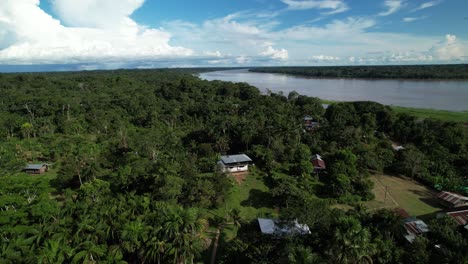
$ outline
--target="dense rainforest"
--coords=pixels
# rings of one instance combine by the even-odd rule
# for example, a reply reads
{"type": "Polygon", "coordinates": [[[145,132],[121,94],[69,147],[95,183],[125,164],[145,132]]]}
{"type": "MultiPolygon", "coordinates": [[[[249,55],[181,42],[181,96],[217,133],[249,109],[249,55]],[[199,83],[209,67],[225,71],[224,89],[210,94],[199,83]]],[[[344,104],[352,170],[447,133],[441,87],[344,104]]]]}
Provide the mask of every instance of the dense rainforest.
{"type": "Polygon", "coordinates": [[[409,65],[387,66],[332,66],[310,67],[265,67],[251,68],[250,71],[254,72],[275,73],[279,73],[319,78],[358,78],[381,79],[468,79],[468,64],[456,64],[452,65],[409,65]]]}
{"type": "MultiPolygon", "coordinates": [[[[412,263],[468,263],[468,239],[465,231],[449,217],[428,220],[430,231],[410,243],[405,240],[401,216],[388,209],[369,211],[360,202],[374,199],[370,172],[376,171],[413,178],[427,186],[467,194],[468,178],[468,141],[463,124],[421,119],[405,114],[398,114],[388,107],[372,102],[335,103],[325,109],[319,99],[291,93],[286,96],[274,93],[264,94],[248,84],[201,80],[187,70],[119,70],[113,71],[50,73],[0,74],[0,263],[412,263]],[[250,183],[240,183],[214,168],[221,155],[247,153],[254,162],[248,175],[250,183]],[[256,217],[273,218],[305,224],[310,228],[310,234],[278,236],[261,234],[256,217]],[[51,169],[45,174],[29,175],[20,171],[28,163],[48,163],[51,169]],[[315,172],[310,160],[313,154],[320,154],[327,163],[326,171],[315,172]],[[304,115],[312,116],[321,126],[311,132],[304,129],[304,115]],[[263,190],[251,189],[247,200],[237,201],[232,199],[255,183],[262,186],[263,190]],[[396,142],[405,146],[405,150],[395,151],[391,146],[396,142]]],[[[459,71],[450,71],[450,76],[465,78],[459,71]]],[[[407,71],[413,78],[419,71],[407,71]]],[[[344,74],[347,68],[334,68],[344,74]]]]}

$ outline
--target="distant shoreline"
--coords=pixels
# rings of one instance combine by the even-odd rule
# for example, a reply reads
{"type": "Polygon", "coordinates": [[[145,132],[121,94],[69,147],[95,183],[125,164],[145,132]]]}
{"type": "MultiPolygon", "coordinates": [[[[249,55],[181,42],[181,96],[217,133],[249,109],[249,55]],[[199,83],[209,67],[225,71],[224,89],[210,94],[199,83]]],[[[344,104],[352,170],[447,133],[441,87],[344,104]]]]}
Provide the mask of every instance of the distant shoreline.
{"type": "Polygon", "coordinates": [[[373,80],[393,80],[438,81],[468,81],[468,64],[452,64],[450,65],[417,65],[369,66],[329,66],[299,67],[295,66],[287,67],[252,67],[247,71],[258,73],[269,73],[284,74],[294,76],[299,76],[304,78],[325,79],[350,79],[373,80]]]}
{"type": "Polygon", "coordinates": [[[340,79],[349,80],[360,80],[375,81],[384,80],[405,81],[435,81],[433,82],[442,81],[467,82],[468,80],[468,79],[445,79],[441,78],[437,79],[433,79],[413,78],[386,78],[380,77],[376,78],[364,77],[326,77],[312,76],[296,74],[289,73],[267,72],[263,72],[251,71],[250,69],[247,71],[254,73],[277,74],[281,74],[293,77],[299,77],[307,79],[316,79],[327,80],[325,79],[336,80],[340,79]]]}

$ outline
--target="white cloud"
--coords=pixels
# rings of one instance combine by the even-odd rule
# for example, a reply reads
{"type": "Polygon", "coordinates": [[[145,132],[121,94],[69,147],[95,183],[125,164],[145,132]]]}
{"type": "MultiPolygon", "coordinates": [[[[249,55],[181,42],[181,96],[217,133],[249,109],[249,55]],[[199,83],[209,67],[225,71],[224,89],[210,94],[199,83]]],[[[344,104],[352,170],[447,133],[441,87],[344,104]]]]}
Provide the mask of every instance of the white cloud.
{"type": "Polygon", "coordinates": [[[68,26],[64,26],[61,22],[43,11],[39,6],[39,0],[3,0],[0,4],[0,35],[2,40],[0,44],[0,62],[8,64],[74,63],[96,61],[108,61],[109,63],[119,61],[149,60],[168,57],[185,57],[193,54],[192,50],[181,47],[174,47],[169,44],[171,37],[169,33],[161,29],[149,28],[139,25],[128,16],[143,4],[143,0],[118,0],[108,1],[87,0],[83,1],[59,0],[53,1],[54,8],[60,17],[65,20],[68,26]]]}
{"type": "Polygon", "coordinates": [[[245,56],[240,56],[235,59],[235,61],[239,64],[243,64],[250,63],[251,61],[251,59],[249,57],[245,56]]]}
{"type": "Polygon", "coordinates": [[[431,1],[423,3],[418,7],[412,10],[415,11],[416,11],[432,7],[438,5],[443,1],[441,0],[434,0],[436,1],[431,1]]]}
{"type": "Polygon", "coordinates": [[[387,11],[382,12],[377,15],[381,16],[387,16],[392,14],[400,10],[404,5],[404,1],[402,0],[386,0],[384,3],[384,4],[387,9],[387,11]]]}
{"type": "Polygon", "coordinates": [[[222,57],[221,53],[219,52],[221,51],[207,51],[203,52],[204,55],[212,57],[222,57]]]}
{"type": "Polygon", "coordinates": [[[287,5],[289,10],[296,10],[319,9],[326,9],[331,10],[323,14],[334,14],[344,12],[350,9],[344,1],[340,0],[282,0],[280,1],[287,5]]]}
{"type": "Polygon", "coordinates": [[[320,55],[316,55],[311,57],[311,60],[317,62],[334,62],[339,61],[342,59],[339,57],[332,56],[320,55]]]}
{"type": "Polygon", "coordinates": [[[430,50],[437,55],[440,60],[449,61],[458,61],[462,60],[468,56],[468,45],[462,43],[458,41],[456,36],[448,33],[445,37],[445,41],[441,42],[437,45],[436,45],[430,50]]]}
{"type": "Polygon", "coordinates": [[[421,20],[427,18],[423,16],[421,17],[404,17],[403,20],[405,22],[413,22],[419,20],[421,20]]]}
{"type": "MultiPolygon", "coordinates": [[[[468,47],[467,42],[450,34],[442,41],[440,36],[406,34],[379,31],[378,17],[350,17],[321,23],[279,27],[281,18],[273,11],[269,13],[240,12],[217,18],[209,19],[199,23],[184,21],[169,21],[163,23],[163,28],[151,28],[140,25],[129,16],[143,4],[143,0],[85,0],[81,2],[69,0],[54,0],[54,10],[62,20],[55,19],[40,9],[38,0],[0,0],[0,64],[38,64],[45,63],[76,64],[86,68],[143,67],[173,67],[209,65],[227,66],[238,65],[292,65],[343,64],[434,63],[441,63],[467,61],[468,47]]],[[[337,6],[330,5],[327,9],[324,4],[322,10],[338,10],[337,6]]],[[[407,22],[414,21],[415,17],[402,18],[407,22]]],[[[404,5],[403,1],[396,1],[401,4],[397,9],[404,5]]],[[[332,1],[313,1],[323,3],[332,1]]]]}
{"type": "Polygon", "coordinates": [[[267,50],[263,51],[265,52],[260,53],[261,56],[264,56],[269,57],[273,59],[285,60],[289,58],[288,52],[286,49],[282,49],[276,50],[272,47],[270,46],[268,46],[267,50]]]}

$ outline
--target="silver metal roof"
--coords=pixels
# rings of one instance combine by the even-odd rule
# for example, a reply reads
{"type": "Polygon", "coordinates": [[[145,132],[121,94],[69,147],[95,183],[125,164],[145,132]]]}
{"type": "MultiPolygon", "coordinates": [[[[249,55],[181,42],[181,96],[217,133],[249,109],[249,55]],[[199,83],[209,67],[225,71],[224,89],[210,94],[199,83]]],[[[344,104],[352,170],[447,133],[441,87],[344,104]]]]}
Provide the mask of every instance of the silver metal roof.
{"type": "Polygon", "coordinates": [[[43,166],[47,166],[47,164],[29,164],[25,166],[24,169],[35,170],[41,169],[43,166]]]}
{"type": "Polygon", "coordinates": [[[243,163],[252,162],[252,161],[247,155],[243,154],[239,154],[237,155],[233,155],[221,156],[221,160],[224,164],[228,164],[243,163]]]}
{"type": "Polygon", "coordinates": [[[310,234],[310,228],[305,224],[298,224],[297,220],[288,222],[271,219],[258,218],[258,222],[262,233],[264,234],[277,235],[299,235],[310,234]]]}
{"type": "Polygon", "coordinates": [[[274,234],[276,229],[274,221],[272,219],[268,219],[258,218],[258,222],[262,233],[267,234],[274,234]]]}

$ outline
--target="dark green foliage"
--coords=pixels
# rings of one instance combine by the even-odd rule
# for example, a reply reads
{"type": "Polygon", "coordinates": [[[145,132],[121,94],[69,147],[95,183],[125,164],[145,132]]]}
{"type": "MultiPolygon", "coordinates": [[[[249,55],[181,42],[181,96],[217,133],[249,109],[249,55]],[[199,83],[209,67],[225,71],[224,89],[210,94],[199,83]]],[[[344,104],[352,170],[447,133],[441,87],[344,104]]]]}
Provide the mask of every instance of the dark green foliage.
{"type": "MultiPolygon", "coordinates": [[[[409,246],[405,242],[400,219],[389,211],[379,211],[371,215],[359,207],[347,212],[329,207],[337,201],[350,204],[372,198],[369,170],[391,171],[451,190],[461,190],[467,186],[468,147],[464,128],[459,124],[417,119],[407,115],[397,115],[388,107],[372,102],[338,103],[324,110],[319,99],[302,96],[296,93],[262,95],[259,90],[246,84],[203,81],[192,75],[195,70],[150,70],[138,71],[121,70],[105,72],[2,74],[0,81],[2,100],[0,108],[0,259],[2,263],[185,263],[210,260],[220,263],[363,263],[372,260],[377,263],[428,263],[432,258],[446,263],[464,259],[467,242],[453,223],[443,220],[433,222],[433,231],[409,246]],[[304,236],[273,237],[259,234],[257,222],[243,223],[242,210],[227,208],[234,181],[214,169],[221,154],[247,153],[254,161],[255,171],[267,191],[251,192],[249,198],[270,209],[275,218],[308,224],[312,233],[304,236]],[[29,176],[20,172],[25,163],[52,163],[52,171],[45,175],[29,176]],[[314,172],[310,158],[314,154],[322,155],[327,165],[326,171],[314,172]],[[304,131],[303,115],[311,115],[321,126],[312,132],[304,131]],[[392,141],[403,143],[406,149],[398,152],[392,150],[392,141]],[[434,250],[432,243],[441,243],[441,250],[434,250]],[[223,218],[220,212],[229,212],[223,218]]],[[[241,209],[254,209],[241,201],[241,209]]]]}
{"type": "Polygon", "coordinates": [[[340,78],[373,78],[396,79],[468,79],[468,65],[464,64],[460,64],[458,65],[425,65],[403,66],[348,66],[312,67],[280,67],[254,68],[249,71],[256,72],[281,73],[312,77],[329,78],[333,77],[340,78]]]}

